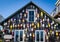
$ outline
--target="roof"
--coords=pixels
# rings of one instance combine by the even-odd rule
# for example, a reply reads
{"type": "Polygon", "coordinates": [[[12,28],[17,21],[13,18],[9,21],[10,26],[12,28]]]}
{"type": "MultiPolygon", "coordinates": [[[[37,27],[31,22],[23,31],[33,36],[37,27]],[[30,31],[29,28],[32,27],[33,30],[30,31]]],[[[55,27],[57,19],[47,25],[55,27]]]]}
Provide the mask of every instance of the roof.
{"type": "Polygon", "coordinates": [[[27,7],[27,6],[32,4],[33,5],[37,7],[42,11],[45,13],[46,13],[46,15],[50,17],[50,18],[58,23],[60,22],[57,21],[45,11],[41,8],[31,1],[32,2],[30,2],[23,7],[12,14],[12,15],[5,19],[0,23],[1,25],[9,19],[13,17],[14,16],[24,8],[27,7]]]}

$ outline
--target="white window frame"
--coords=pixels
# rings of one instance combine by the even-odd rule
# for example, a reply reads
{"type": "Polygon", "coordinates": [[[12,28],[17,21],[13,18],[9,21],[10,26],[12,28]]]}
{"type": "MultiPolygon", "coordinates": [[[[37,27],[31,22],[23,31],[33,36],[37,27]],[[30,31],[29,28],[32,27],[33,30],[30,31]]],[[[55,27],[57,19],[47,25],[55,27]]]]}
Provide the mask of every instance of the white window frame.
{"type": "Polygon", "coordinates": [[[35,9],[28,9],[28,17],[27,18],[28,22],[35,22],[35,17],[36,13],[35,15],[35,9]],[[29,11],[34,11],[34,21],[29,21],[29,11]]]}
{"type": "Polygon", "coordinates": [[[24,42],[24,30],[19,30],[15,30],[14,33],[14,42],[17,40],[15,40],[16,32],[17,31],[19,32],[19,39],[20,37],[20,31],[23,31],[23,41],[18,41],[20,42],[24,42]]]}
{"type": "Polygon", "coordinates": [[[35,42],[45,42],[45,31],[43,30],[39,30],[35,30],[35,42]],[[38,31],[39,33],[39,39],[41,35],[40,34],[41,31],[43,31],[43,41],[40,41],[40,38],[39,41],[36,41],[36,32],[38,31]]]}

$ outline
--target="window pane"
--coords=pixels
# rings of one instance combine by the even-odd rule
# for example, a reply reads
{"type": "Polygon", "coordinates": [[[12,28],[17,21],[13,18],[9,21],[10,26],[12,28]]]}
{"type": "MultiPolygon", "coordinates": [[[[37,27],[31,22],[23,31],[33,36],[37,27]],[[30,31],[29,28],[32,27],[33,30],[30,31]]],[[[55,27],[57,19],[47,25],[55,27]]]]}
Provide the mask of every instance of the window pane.
{"type": "Polygon", "coordinates": [[[23,31],[20,31],[20,41],[23,41],[23,31]]]}
{"type": "Polygon", "coordinates": [[[16,37],[15,37],[17,42],[18,42],[19,33],[20,32],[16,31],[16,37]]]}
{"type": "Polygon", "coordinates": [[[29,15],[34,15],[34,11],[29,11],[29,15]]]}
{"type": "Polygon", "coordinates": [[[31,21],[34,21],[32,17],[31,21]]]}
{"type": "Polygon", "coordinates": [[[36,35],[36,41],[39,41],[39,32],[37,30],[36,35]]]}
{"type": "Polygon", "coordinates": [[[40,36],[41,34],[40,38],[41,36],[41,41],[43,41],[43,31],[39,32],[41,33],[40,36]]]}

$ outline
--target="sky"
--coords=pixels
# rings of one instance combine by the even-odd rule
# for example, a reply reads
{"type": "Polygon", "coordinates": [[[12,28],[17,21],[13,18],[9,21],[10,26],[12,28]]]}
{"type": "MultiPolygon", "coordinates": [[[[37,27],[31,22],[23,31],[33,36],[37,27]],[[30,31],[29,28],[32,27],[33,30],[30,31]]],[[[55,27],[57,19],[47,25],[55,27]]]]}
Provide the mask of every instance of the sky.
{"type": "Polygon", "coordinates": [[[55,4],[57,0],[0,0],[0,15],[1,15],[5,18],[9,17],[11,15],[18,10],[27,4],[31,1],[41,8],[45,11],[50,14],[54,9],[56,7],[55,4]]]}

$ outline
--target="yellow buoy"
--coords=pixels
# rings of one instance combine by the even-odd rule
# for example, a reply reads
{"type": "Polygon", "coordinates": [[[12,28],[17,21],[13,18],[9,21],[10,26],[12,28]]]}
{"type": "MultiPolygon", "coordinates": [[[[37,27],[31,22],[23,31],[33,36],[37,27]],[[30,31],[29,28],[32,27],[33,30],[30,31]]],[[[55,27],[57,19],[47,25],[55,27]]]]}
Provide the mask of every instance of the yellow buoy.
{"type": "Polygon", "coordinates": [[[58,32],[56,32],[56,36],[58,36],[58,32]]]}
{"type": "Polygon", "coordinates": [[[39,23],[37,23],[37,27],[39,28],[39,23]]]}
{"type": "Polygon", "coordinates": [[[13,26],[11,24],[10,27],[10,31],[12,31],[13,26]]]}
{"type": "Polygon", "coordinates": [[[48,27],[50,27],[50,23],[48,23],[48,27]]]}
{"type": "Polygon", "coordinates": [[[43,12],[41,12],[41,16],[43,16],[43,12]]]}

